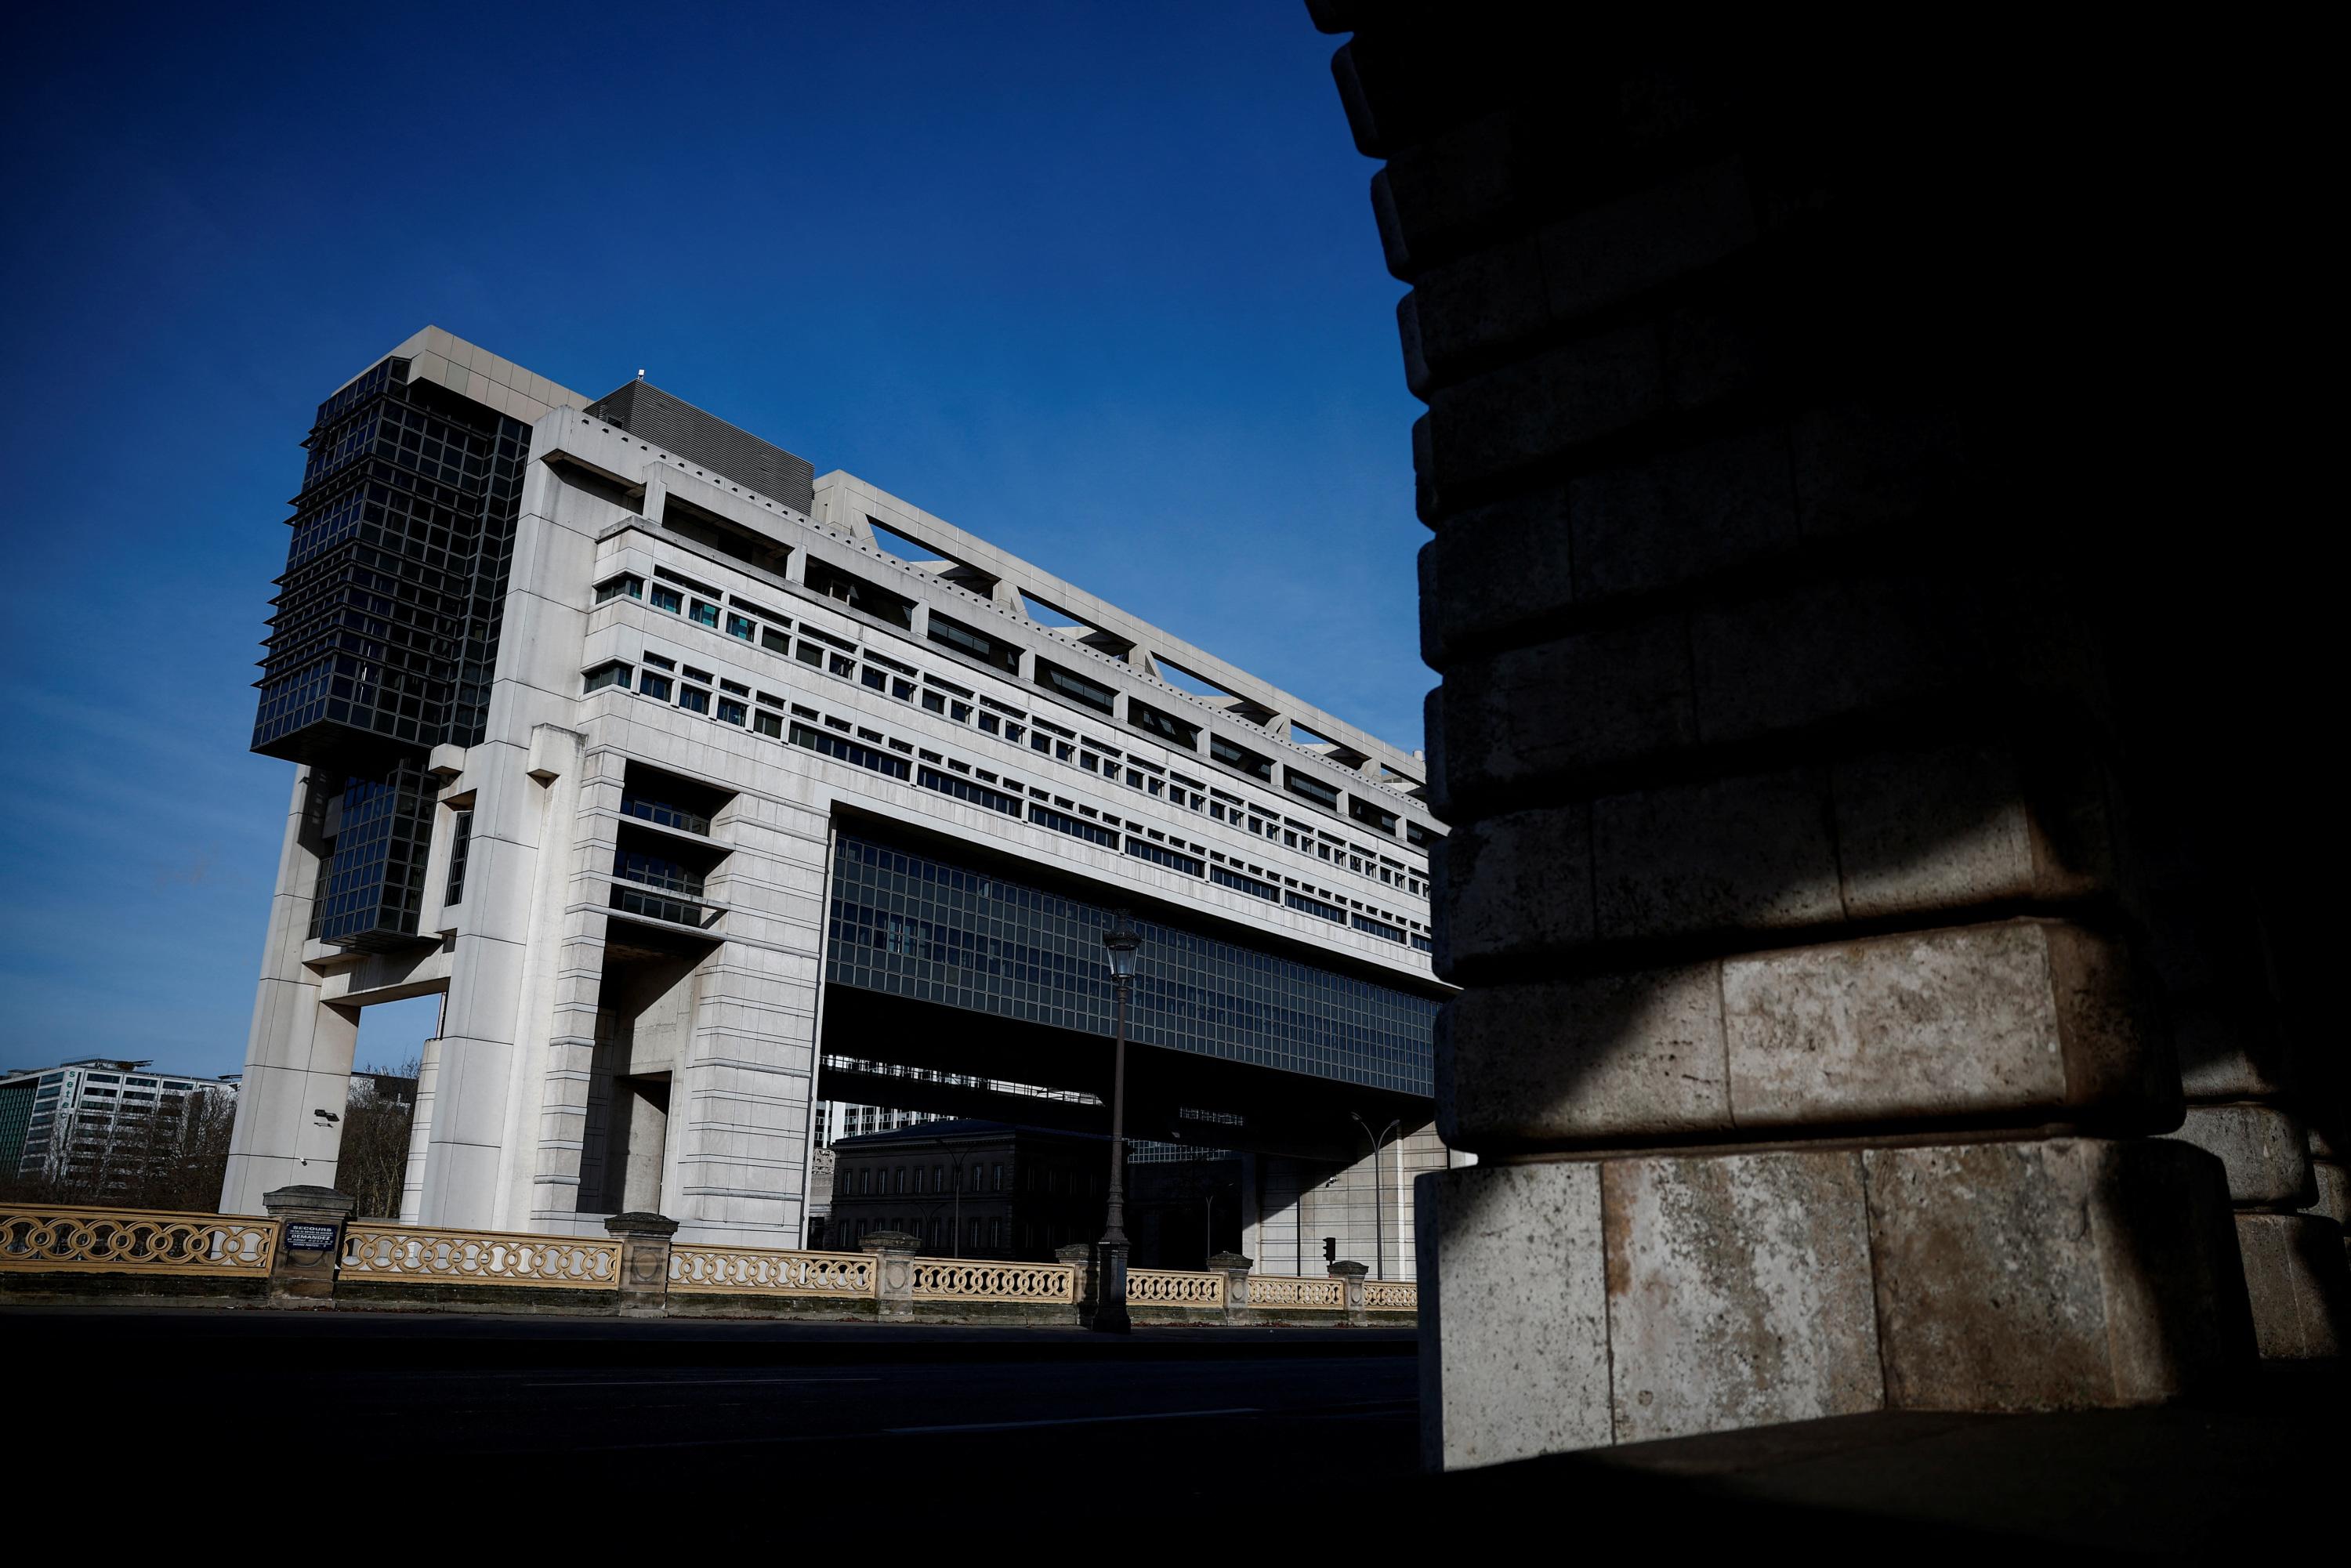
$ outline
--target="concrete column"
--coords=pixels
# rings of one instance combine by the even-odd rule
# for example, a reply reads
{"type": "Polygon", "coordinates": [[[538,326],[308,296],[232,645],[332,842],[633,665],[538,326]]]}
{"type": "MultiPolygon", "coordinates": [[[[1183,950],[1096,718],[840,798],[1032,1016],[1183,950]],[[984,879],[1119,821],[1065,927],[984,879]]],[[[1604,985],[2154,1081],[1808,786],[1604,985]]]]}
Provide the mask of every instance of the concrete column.
{"type": "Polygon", "coordinates": [[[1904,75],[1897,91],[1833,70],[1795,45],[1729,60],[1596,46],[1565,88],[1507,14],[1317,3],[1319,22],[1360,27],[1334,68],[1358,147],[1384,162],[1373,197],[1390,269],[1413,287],[1398,309],[1406,384],[1429,408],[1415,428],[1424,658],[1444,676],[1427,708],[1435,807],[1452,829],[1435,864],[1437,970],[1463,988],[1438,1024],[1438,1133],[1481,1163],[1417,1178],[1426,1460],[1449,1469],[1569,1448],[1892,1407],[2001,1410],[2156,1402],[2236,1365],[2252,1339],[2220,1159],[2161,1134],[2182,1118],[2180,1078],[2133,905],[2133,796],[2151,706],[2116,690],[2111,628],[2132,611],[2129,537],[2073,532],[2085,507],[2056,499],[2041,441],[2073,442],[2078,423],[2037,431],[2015,399],[2017,370],[2066,340],[2043,281],[1994,288],[2001,221],[1958,223],[1953,190],[2011,195],[1951,128],[1976,89],[1954,61],[1904,75]]]}
{"type": "Polygon", "coordinates": [[[320,977],[302,963],[320,860],[304,825],[309,773],[298,771],[282,834],[281,854],[220,1204],[224,1213],[263,1213],[265,1193],[277,1186],[300,1183],[331,1186],[335,1178],[343,1115],[358,1033],[359,1009],[321,1003],[320,977]]]}
{"type": "Polygon", "coordinates": [[[875,1256],[877,1316],[883,1319],[909,1319],[913,1314],[913,1265],[920,1244],[919,1238],[902,1232],[883,1230],[870,1233],[859,1242],[860,1249],[875,1256]]]}
{"type": "Polygon", "coordinates": [[[1224,1319],[1229,1325],[1255,1321],[1249,1297],[1249,1282],[1253,1265],[1251,1258],[1238,1253],[1217,1252],[1207,1258],[1207,1267],[1210,1271],[1221,1273],[1225,1279],[1224,1319]]]}
{"type": "Polygon", "coordinates": [[[604,1222],[605,1231],[622,1239],[618,1310],[624,1315],[659,1316],[665,1313],[672,1242],[679,1223],[657,1213],[632,1212],[609,1217],[604,1222]]]}
{"type": "Polygon", "coordinates": [[[428,1154],[440,1055],[440,1041],[437,1035],[423,1042],[400,1210],[402,1224],[420,1224],[424,1167],[428,1154]]]}
{"type": "Polygon", "coordinates": [[[280,1245],[271,1270],[270,1293],[275,1298],[329,1299],[334,1294],[344,1226],[355,1207],[355,1197],[320,1186],[296,1186],[271,1190],[262,1197],[266,1213],[282,1223],[280,1245]]]}

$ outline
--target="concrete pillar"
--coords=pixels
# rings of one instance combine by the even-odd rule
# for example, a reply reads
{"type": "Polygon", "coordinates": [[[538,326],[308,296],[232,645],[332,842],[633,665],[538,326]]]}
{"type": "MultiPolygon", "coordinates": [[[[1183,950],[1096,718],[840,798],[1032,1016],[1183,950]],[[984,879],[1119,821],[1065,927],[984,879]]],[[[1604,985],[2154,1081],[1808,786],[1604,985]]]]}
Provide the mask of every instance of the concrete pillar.
{"type": "Polygon", "coordinates": [[[1254,1260],[1249,1257],[1231,1252],[1218,1252],[1210,1255],[1206,1261],[1207,1270],[1224,1275],[1224,1320],[1230,1325],[1256,1321],[1249,1300],[1249,1284],[1254,1260]]]}
{"type": "Polygon", "coordinates": [[[1437,1132],[1481,1163],[1417,1178],[1426,1460],[1449,1469],[1569,1448],[1892,1407],[2002,1410],[2155,1402],[2236,1364],[2252,1340],[2220,1159],[2178,1141],[2181,1084],[2133,902],[2132,794],[2152,704],[2116,692],[2111,626],[2132,612],[2129,538],[2066,531],[2088,514],[2053,491],[2042,440],[2079,441],[2079,417],[2036,430],[2016,383],[2067,337],[2057,296],[1998,264],[2008,172],[1954,130],[1981,89],[1955,58],[1890,79],[1841,74],[1797,43],[1725,52],[1697,39],[1594,44],[1567,73],[1499,6],[1444,10],[1314,0],[1318,24],[1355,32],[1333,67],[1357,146],[1382,161],[1372,198],[1391,271],[1413,287],[1398,309],[1407,386],[1429,406],[1413,431],[1418,511],[1436,537],[1421,552],[1423,656],[1444,678],[1427,706],[1434,804],[1452,830],[1436,861],[1437,968],[1463,988],[1437,1026],[1437,1132]]]}
{"type": "Polygon", "coordinates": [[[606,1218],[604,1230],[622,1240],[619,1273],[618,1309],[622,1315],[659,1316],[665,1313],[672,1242],[679,1223],[657,1213],[630,1212],[606,1218]]]}
{"type": "Polygon", "coordinates": [[[270,1293],[274,1298],[331,1299],[339,1267],[344,1225],[355,1207],[356,1197],[320,1186],[297,1186],[275,1189],[262,1196],[266,1213],[282,1223],[281,1239],[270,1276],[270,1293]]]}
{"type": "Polygon", "coordinates": [[[305,823],[309,770],[298,768],[282,837],[281,853],[220,1204],[224,1213],[257,1214],[264,1211],[264,1195],[272,1188],[295,1184],[331,1186],[335,1179],[341,1126],[359,1028],[359,1009],[321,1003],[320,977],[303,964],[319,861],[305,823]]]}
{"type": "Polygon", "coordinates": [[[859,1242],[860,1249],[875,1256],[877,1316],[883,1319],[908,1319],[913,1315],[913,1267],[920,1243],[919,1238],[902,1232],[883,1230],[870,1233],[859,1242]]]}

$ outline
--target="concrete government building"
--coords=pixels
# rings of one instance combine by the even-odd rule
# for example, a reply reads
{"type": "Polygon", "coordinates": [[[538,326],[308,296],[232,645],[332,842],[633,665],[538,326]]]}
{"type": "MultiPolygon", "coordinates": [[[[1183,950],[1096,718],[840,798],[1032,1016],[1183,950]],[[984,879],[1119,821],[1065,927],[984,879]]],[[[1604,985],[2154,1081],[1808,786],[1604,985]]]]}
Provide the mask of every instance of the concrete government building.
{"type": "Polygon", "coordinates": [[[1409,1274],[1411,1176],[1449,1163],[1433,1131],[1428,852],[1442,831],[1424,800],[1425,763],[852,476],[809,464],[640,380],[591,400],[430,327],[332,392],[317,411],[262,664],[254,749],[295,765],[223,1207],[249,1214],[277,1186],[331,1183],[361,1009],[437,992],[443,1024],[425,1051],[402,1219],[425,1226],[599,1234],[609,1214],[658,1209],[695,1239],[800,1246],[817,1105],[872,1106],[1099,1134],[1108,1126],[1112,991],[1099,938],[1114,906],[1131,906],[1145,935],[1130,1038],[1128,1135],[1241,1154],[1245,1247],[1267,1271],[1319,1272],[1324,1248],[1409,1274]]]}

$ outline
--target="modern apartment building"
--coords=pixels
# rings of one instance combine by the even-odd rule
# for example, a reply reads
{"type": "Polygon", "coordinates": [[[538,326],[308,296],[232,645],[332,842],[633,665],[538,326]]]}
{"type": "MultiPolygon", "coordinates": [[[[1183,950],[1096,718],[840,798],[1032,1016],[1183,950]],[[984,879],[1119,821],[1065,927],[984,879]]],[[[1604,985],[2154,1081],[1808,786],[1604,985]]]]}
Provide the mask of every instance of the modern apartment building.
{"type": "MultiPolygon", "coordinates": [[[[802,1238],[819,1108],[1107,1130],[1112,991],[1099,939],[1115,906],[1132,907],[1147,938],[1135,987],[1126,1105],[1130,1135],[1236,1150],[1245,1157],[1249,1218],[1271,1239],[1296,1229],[1312,1202],[1352,1254],[1410,1254],[1408,1227],[1355,1119],[1406,1128],[1413,1159],[1443,1164],[1430,1129],[1428,852],[1442,831],[1422,798],[1422,761],[847,473],[812,465],[640,380],[587,398],[429,328],[322,402],[269,627],[254,747],[294,767],[225,1207],[250,1213],[268,1187],[323,1179],[363,1007],[444,992],[443,1031],[426,1050],[404,1214],[413,1222],[595,1233],[606,1215],[657,1208],[684,1236],[795,1246],[802,1238]]],[[[1400,1190],[1405,1162],[1390,1148],[1378,1164],[1400,1190]]]]}

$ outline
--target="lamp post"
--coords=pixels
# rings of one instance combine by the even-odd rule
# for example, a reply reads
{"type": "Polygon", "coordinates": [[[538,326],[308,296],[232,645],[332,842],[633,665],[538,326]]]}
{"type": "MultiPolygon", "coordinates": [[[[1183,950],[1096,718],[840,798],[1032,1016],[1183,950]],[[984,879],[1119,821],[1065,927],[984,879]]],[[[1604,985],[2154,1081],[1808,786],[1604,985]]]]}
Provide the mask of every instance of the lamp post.
{"type": "Polygon", "coordinates": [[[1119,909],[1102,938],[1111,968],[1115,996],[1113,1090],[1112,1104],[1111,1164],[1105,1230],[1101,1240],[1101,1289],[1092,1327],[1100,1332],[1126,1333],[1131,1327],[1127,1306],[1127,1256],[1129,1242],[1123,1229],[1123,1083],[1129,994],[1143,938],[1124,909],[1119,909]]]}
{"type": "Polygon", "coordinates": [[[1400,1129],[1400,1119],[1394,1120],[1376,1135],[1360,1115],[1350,1111],[1350,1115],[1365,1133],[1372,1144],[1373,1173],[1375,1206],[1375,1247],[1374,1279],[1384,1279],[1384,1196],[1380,1177],[1379,1153],[1384,1140],[1400,1129]]]}

